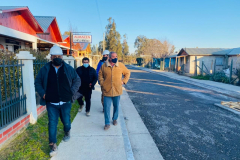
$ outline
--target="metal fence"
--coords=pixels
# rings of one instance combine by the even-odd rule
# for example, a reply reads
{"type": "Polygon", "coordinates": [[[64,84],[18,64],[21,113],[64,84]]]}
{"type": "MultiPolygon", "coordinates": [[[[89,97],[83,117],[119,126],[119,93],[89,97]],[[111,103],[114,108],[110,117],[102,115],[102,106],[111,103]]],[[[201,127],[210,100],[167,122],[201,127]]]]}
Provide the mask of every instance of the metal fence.
{"type": "Polygon", "coordinates": [[[26,108],[26,96],[24,93],[23,84],[22,69],[22,65],[23,67],[22,61],[14,60],[9,61],[1,60],[0,63],[0,81],[1,79],[0,88],[0,129],[9,124],[16,119],[23,115],[27,113],[26,108]]]}
{"type": "Polygon", "coordinates": [[[74,68],[76,71],[77,67],[77,60],[74,60],[74,68]]]}
{"type": "Polygon", "coordinates": [[[34,77],[35,79],[37,75],[40,70],[45,64],[49,62],[49,60],[45,59],[43,60],[34,60],[33,63],[34,77]]]}
{"type": "Polygon", "coordinates": [[[233,59],[230,64],[231,65],[226,66],[219,70],[216,69],[217,65],[216,60],[214,62],[213,71],[212,71],[205,65],[204,61],[202,61],[201,66],[197,65],[197,63],[196,62],[195,72],[195,76],[197,76],[197,68],[199,68],[202,77],[203,76],[208,76],[210,80],[216,81],[217,82],[221,82],[225,83],[234,84],[240,85],[239,83],[240,83],[239,79],[240,75],[240,70],[236,68],[233,68],[233,59]]]}
{"type": "MultiPolygon", "coordinates": [[[[38,74],[40,70],[45,64],[49,62],[49,60],[45,59],[43,60],[34,60],[33,64],[34,76],[34,80],[38,74]]],[[[40,98],[41,98],[37,92],[35,92],[36,96],[36,105],[40,105],[40,98]]]]}

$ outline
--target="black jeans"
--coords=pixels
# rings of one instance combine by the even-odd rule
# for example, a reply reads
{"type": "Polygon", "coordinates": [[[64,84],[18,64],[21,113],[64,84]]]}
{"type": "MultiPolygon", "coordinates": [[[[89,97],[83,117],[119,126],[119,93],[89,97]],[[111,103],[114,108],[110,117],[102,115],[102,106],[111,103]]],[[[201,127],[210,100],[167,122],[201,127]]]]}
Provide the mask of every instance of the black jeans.
{"type": "Polygon", "coordinates": [[[79,105],[83,105],[84,103],[82,99],[83,99],[83,96],[85,97],[86,107],[86,112],[90,112],[91,100],[92,89],[86,89],[82,91],[79,92],[83,95],[80,97],[79,99],[78,97],[78,101],[79,105]]]}
{"type": "Polygon", "coordinates": [[[46,105],[48,113],[48,117],[49,121],[48,125],[49,137],[49,143],[57,143],[57,127],[59,118],[59,116],[64,126],[64,131],[66,132],[70,131],[71,127],[70,113],[72,104],[69,102],[62,105],[54,105],[50,103],[47,103],[46,105]]]}

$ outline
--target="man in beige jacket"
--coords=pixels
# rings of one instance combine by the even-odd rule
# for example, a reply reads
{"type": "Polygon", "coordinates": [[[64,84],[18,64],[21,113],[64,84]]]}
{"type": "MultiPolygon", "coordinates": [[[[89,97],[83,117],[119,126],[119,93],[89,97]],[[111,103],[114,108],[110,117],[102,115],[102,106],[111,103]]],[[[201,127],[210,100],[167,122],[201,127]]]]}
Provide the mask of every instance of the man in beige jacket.
{"type": "Polygon", "coordinates": [[[122,85],[127,83],[129,79],[130,75],[130,71],[126,68],[124,64],[118,62],[117,57],[117,53],[113,52],[109,52],[109,60],[104,63],[101,68],[99,72],[98,78],[103,91],[104,99],[104,107],[105,125],[104,129],[107,130],[110,128],[110,108],[113,101],[114,111],[113,116],[112,121],[113,119],[113,125],[117,125],[118,114],[120,101],[120,95],[122,95],[122,85]],[[124,76],[124,78],[121,77],[124,76]]]}

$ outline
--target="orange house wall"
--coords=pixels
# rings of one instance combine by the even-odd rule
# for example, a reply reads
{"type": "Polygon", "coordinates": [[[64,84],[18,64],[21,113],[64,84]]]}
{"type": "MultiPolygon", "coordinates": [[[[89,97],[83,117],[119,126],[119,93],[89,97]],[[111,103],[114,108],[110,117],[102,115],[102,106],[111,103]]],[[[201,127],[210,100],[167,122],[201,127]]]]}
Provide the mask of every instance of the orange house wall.
{"type": "Polygon", "coordinates": [[[14,12],[9,12],[0,14],[0,25],[16,30],[22,32],[35,36],[37,36],[35,31],[22,16],[22,15],[18,14],[20,13],[16,11],[14,12]]]}
{"type": "Polygon", "coordinates": [[[45,33],[49,33],[49,35],[44,35],[38,34],[38,37],[45,40],[52,42],[57,43],[57,40],[54,33],[52,25],[50,25],[48,29],[47,29],[45,33]]]}

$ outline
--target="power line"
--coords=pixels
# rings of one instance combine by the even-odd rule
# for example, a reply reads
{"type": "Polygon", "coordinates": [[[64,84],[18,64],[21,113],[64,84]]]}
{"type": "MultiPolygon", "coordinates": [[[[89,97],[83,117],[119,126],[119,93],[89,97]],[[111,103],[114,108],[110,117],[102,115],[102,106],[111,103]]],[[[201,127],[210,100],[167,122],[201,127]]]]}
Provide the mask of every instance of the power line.
{"type": "Polygon", "coordinates": [[[99,18],[102,31],[103,33],[102,23],[100,14],[97,0],[96,0],[96,4],[99,18]]]}

